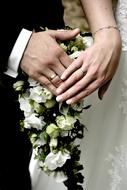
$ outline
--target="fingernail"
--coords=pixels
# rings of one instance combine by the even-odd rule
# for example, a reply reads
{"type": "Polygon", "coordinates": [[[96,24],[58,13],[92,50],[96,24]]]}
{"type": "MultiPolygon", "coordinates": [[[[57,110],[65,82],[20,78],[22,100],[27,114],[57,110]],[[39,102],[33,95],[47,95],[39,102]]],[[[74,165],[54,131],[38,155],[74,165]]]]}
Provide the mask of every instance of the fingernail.
{"type": "Polygon", "coordinates": [[[63,99],[62,98],[61,96],[57,96],[56,99],[57,102],[59,102],[63,99]]]}
{"type": "Polygon", "coordinates": [[[71,104],[73,102],[71,100],[67,100],[66,102],[67,104],[71,104]]]}
{"type": "Polygon", "coordinates": [[[65,78],[65,76],[63,75],[61,75],[61,80],[64,80],[65,78]]]}

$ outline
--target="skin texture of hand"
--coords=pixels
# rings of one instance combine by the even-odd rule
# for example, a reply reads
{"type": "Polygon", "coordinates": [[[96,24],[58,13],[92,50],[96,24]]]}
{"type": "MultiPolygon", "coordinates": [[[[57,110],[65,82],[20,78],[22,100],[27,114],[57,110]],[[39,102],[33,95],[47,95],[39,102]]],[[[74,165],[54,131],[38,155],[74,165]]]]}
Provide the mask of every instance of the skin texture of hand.
{"type": "Polygon", "coordinates": [[[20,66],[22,70],[23,71],[30,77],[38,81],[49,89],[52,93],[56,95],[56,89],[62,81],[60,77],[65,70],[71,63],[72,61],[64,51],[59,45],[57,42],[59,40],[65,40],[70,39],[77,35],[79,33],[79,29],[74,29],[76,30],[69,30],[71,31],[65,30],[49,30],[36,33],[33,33],[27,46],[22,58],[20,66]],[[54,78],[52,77],[55,76],[54,78]],[[53,78],[52,80],[50,79],[53,78]]]}
{"type": "Polygon", "coordinates": [[[109,85],[115,73],[118,66],[120,56],[121,48],[121,41],[119,31],[115,30],[110,30],[108,31],[101,31],[96,34],[93,45],[80,54],[78,58],[72,62],[72,64],[65,70],[61,78],[65,81],[57,88],[57,101],[61,101],[59,102],[65,101],[69,104],[72,104],[77,102],[83,98],[89,95],[98,89],[98,95],[101,100],[109,85]]]}

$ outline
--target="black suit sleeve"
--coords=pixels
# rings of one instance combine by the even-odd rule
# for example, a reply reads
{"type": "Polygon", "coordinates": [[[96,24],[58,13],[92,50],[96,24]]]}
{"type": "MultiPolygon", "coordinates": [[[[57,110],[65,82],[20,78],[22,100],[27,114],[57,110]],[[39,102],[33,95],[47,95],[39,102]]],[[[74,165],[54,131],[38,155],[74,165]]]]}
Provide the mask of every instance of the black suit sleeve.
{"type": "Polygon", "coordinates": [[[1,73],[6,70],[8,58],[16,41],[18,37],[18,36],[23,28],[27,29],[31,31],[32,31],[34,28],[37,32],[41,25],[41,27],[47,27],[53,29],[61,28],[64,26],[63,15],[63,7],[61,1],[62,0],[36,0],[36,2],[29,0],[21,0],[17,1],[13,0],[6,0],[0,2],[0,73],[1,73]]]}
{"type": "Polygon", "coordinates": [[[4,29],[0,30],[0,73],[6,70],[8,58],[16,41],[17,38],[22,28],[16,28],[11,25],[9,28],[6,26],[3,27],[5,28],[1,27],[4,29]]]}

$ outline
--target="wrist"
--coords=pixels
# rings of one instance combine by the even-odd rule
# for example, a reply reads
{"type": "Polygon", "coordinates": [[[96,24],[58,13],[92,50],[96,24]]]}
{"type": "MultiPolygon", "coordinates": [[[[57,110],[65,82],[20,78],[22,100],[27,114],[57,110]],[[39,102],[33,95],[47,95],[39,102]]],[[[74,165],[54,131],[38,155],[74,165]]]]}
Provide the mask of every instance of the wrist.
{"type": "Polygon", "coordinates": [[[92,33],[92,34],[94,38],[96,34],[102,31],[104,31],[108,30],[106,31],[111,30],[115,30],[119,31],[119,28],[115,25],[107,25],[109,26],[104,26],[99,28],[92,33]]]}
{"type": "Polygon", "coordinates": [[[121,38],[119,30],[113,29],[114,30],[110,29],[112,30],[100,30],[99,33],[98,31],[94,37],[94,42],[99,42],[97,43],[101,42],[101,43],[105,42],[108,43],[106,42],[110,43],[114,43],[114,45],[122,46],[121,45],[121,38]]]}

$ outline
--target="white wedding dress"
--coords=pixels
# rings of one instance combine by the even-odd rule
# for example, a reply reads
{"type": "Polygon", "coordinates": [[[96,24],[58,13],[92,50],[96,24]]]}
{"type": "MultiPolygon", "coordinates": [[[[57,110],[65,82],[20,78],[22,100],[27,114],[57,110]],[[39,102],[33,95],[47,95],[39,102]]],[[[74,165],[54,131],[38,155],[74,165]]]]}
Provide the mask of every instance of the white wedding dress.
{"type": "MultiPolygon", "coordinates": [[[[121,32],[123,47],[120,62],[118,69],[111,83],[111,84],[102,101],[99,100],[96,92],[90,96],[86,100],[86,104],[92,104],[91,108],[83,113],[83,121],[88,129],[88,131],[85,136],[81,143],[81,148],[82,152],[81,157],[82,164],[84,165],[83,175],[85,176],[85,181],[83,185],[84,190],[127,190],[127,0],[119,0],[118,5],[117,3],[116,18],[121,32]]],[[[33,186],[33,190],[67,190],[63,184],[57,184],[52,178],[48,177],[40,171],[37,167],[36,162],[32,159],[30,165],[30,169],[32,180],[33,186]]]]}

